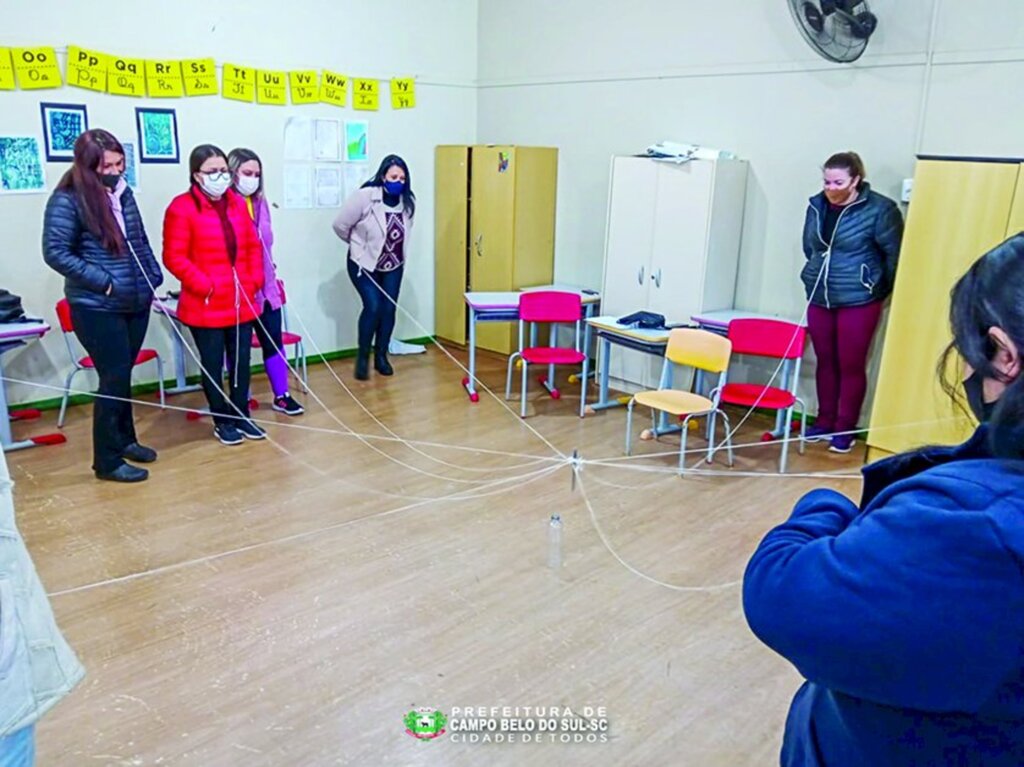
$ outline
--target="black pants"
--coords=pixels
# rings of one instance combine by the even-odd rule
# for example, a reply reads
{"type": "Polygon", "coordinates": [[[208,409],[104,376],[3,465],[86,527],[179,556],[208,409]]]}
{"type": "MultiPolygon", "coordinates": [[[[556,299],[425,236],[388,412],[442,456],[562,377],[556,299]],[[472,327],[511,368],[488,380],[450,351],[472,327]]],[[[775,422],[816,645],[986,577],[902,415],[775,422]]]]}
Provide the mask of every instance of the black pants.
{"type": "Polygon", "coordinates": [[[362,271],[350,257],[347,261],[348,274],[362,301],[363,307],[358,323],[358,336],[359,350],[361,354],[368,354],[371,346],[374,346],[378,354],[386,354],[395,325],[396,309],[404,266],[391,271],[362,271]]]}
{"type": "Polygon", "coordinates": [[[148,308],[135,313],[123,313],[84,308],[71,304],[71,315],[77,337],[93,361],[99,378],[98,398],[94,400],[93,431],[93,470],[102,473],[110,473],[124,463],[122,453],[127,446],[137,441],[133,420],[131,397],[131,375],[135,360],[142,346],[149,322],[150,312],[148,308]]]}
{"type": "Polygon", "coordinates": [[[236,424],[241,415],[248,417],[249,412],[248,405],[250,377],[251,342],[253,331],[252,322],[246,322],[239,325],[222,328],[204,328],[189,326],[197,347],[204,372],[202,376],[202,384],[215,424],[236,424]],[[222,384],[225,355],[227,359],[230,404],[225,397],[222,384]]]}
{"type": "Polygon", "coordinates": [[[284,356],[284,352],[282,340],[282,309],[272,309],[269,302],[265,301],[259,322],[253,322],[253,328],[258,339],[265,359],[271,357],[279,352],[284,356]]]}

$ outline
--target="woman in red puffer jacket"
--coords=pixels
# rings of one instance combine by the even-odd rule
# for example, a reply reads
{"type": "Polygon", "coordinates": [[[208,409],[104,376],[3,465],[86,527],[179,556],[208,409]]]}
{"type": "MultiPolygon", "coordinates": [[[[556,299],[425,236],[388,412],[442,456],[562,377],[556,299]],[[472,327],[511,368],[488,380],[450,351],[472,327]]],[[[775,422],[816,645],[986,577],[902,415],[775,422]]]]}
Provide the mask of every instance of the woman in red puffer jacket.
{"type": "Polygon", "coordinates": [[[215,436],[225,445],[238,445],[245,439],[264,439],[266,433],[249,419],[248,401],[251,344],[256,294],[263,284],[263,254],[243,198],[231,189],[231,178],[225,153],[214,145],[199,145],[190,154],[191,187],[188,191],[174,198],[166,210],[164,224],[163,261],[168,270],[180,280],[182,288],[177,314],[182,323],[189,327],[198,349],[203,369],[202,383],[213,417],[215,436]],[[221,381],[221,371],[226,354],[229,367],[229,400],[225,399],[221,381]]]}

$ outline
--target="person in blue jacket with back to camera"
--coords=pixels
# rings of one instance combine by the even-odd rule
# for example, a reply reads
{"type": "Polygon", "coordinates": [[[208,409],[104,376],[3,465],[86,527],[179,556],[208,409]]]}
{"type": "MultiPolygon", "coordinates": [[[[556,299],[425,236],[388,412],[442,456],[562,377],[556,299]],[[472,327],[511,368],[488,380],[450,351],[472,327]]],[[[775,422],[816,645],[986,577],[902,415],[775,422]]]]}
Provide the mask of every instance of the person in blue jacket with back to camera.
{"type": "Polygon", "coordinates": [[[967,443],[956,447],[933,447],[894,456],[866,467],[860,506],[831,489],[814,490],[799,501],[789,520],[766,535],[747,566],[742,599],[749,626],[762,641],[794,664],[806,680],[792,702],[783,739],[781,762],[785,767],[887,767],[894,766],[1018,767],[1024,763],[1024,373],[1024,233],[1014,236],[980,258],[956,284],[951,294],[950,320],[953,339],[938,365],[945,391],[961,403],[965,400],[981,424],[967,443]],[[960,379],[948,380],[952,370],[964,371],[960,379]],[[964,365],[952,364],[958,354],[964,365]]]}

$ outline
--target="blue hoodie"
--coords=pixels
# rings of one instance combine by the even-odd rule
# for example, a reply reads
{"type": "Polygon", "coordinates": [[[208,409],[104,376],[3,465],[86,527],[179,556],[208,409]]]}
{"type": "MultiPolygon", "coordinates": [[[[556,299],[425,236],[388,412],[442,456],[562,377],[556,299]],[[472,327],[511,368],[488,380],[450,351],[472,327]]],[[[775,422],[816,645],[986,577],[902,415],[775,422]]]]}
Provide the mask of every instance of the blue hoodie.
{"type": "Polygon", "coordinates": [[[789,520],[767,534],[747,566],[742,598],[748,623],[759,638],[792,663],[807,680],[792,703],[785,731],[781,762],[785,767],[925,767],[1018,767],[1024,763],[1024,462],[995,459],[989,454],[984,426],[969,441],[958,448],[937,448],[894,457],[865,468],[865,495],[861,508],[833,490],[814,490],[799,501],[789,520]]]}

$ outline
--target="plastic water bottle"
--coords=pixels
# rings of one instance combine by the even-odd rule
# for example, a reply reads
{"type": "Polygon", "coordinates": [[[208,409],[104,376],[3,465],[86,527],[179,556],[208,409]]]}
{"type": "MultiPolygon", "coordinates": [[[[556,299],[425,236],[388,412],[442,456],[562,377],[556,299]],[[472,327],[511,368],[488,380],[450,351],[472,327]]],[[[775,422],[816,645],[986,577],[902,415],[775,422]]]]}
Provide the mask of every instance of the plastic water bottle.
{"type": "Polygon", "coordinates": [[[562,523],[560,515],[556,513],[551,515],[548,531],[548,567],[556,570],[561,568],[562,562],[562,523]]]}

